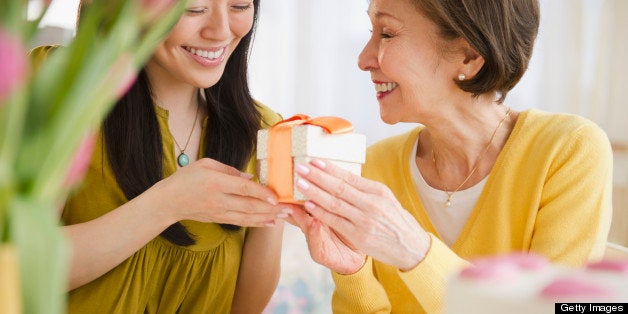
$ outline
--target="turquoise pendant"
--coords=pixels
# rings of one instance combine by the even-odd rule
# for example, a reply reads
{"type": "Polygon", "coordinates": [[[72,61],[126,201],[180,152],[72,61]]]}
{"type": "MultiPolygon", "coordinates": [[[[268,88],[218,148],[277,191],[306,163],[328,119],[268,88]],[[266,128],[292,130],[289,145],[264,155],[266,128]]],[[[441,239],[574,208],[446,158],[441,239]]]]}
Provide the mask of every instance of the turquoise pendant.
{"type": "Polygon", "coordinates": [[[189,163],[189,158],[185,153],[181,152],[181,153],[177,158],[177,162],[180,167],[183,167],[188,165],[189,163]]]}

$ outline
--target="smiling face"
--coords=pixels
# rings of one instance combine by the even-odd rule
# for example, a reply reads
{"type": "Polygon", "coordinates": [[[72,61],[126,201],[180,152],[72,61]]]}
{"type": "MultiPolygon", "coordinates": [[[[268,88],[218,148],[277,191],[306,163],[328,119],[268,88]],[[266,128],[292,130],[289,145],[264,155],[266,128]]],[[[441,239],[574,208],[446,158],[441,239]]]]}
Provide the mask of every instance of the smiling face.
{"type": "Polygon", "coordinates": [[[443,103],[451,102],[451,96],[460,92],[454,80],[460,72],[459,64],[463,57],[458,58],[455,53],[443,53],[452,47],[444,48],[449,43],[439,38],[436,25],[421,14],[410,0],[389,1],[385,0],[371,0],[368,12],[372,25],[372,35],[359,57],[358,66],[365,71],[369,71],[377,93],[377,98],[380,105],[380,114],[383,121],[390,124],[401,122],[420,122],[422,116],[440,108],[443,103]]]}
{"type": "Polygon", "coordinates": [[[172,80],[191,85],[198,88],[209,88],[218,82],[223,74],[227,61],[236,48],[240,41],[252,28],[254,16],[253,0],[194,0],[189,3],[185,12],[166,39],[157,47],[153,56],[147,64],[146,69],[151,81],[158,76],[162,79],[167,76],[172,80]]]}

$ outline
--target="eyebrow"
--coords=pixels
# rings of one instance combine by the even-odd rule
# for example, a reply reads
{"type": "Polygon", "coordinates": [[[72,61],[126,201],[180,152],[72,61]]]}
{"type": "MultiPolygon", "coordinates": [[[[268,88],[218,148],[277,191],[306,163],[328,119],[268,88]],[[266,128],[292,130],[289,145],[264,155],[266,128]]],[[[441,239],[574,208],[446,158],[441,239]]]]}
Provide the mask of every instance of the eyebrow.
{"type": "MultiPolygon", "coordinates": [[[[392,15],[388,13],[380,11],[376,11],[373,15],[374,18],[377,19],[387,18],[391,18],[396,20],[398,18],[396,18],[392,15]]],[[[367,15],[371,16],[370,12],[368,10],[366,11],[367,15]]]]}

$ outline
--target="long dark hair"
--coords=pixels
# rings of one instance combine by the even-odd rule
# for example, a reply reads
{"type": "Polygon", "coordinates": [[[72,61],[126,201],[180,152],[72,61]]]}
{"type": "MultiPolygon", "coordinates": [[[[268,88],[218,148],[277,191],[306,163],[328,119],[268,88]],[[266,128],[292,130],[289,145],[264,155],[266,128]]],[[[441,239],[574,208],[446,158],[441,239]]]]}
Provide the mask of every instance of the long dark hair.
{"type": "MultiPolygon", "coordinates": [[[[162,179],[163,173],[163,151],[161,134],[151,94],[150,83],[144,69],[139,74],[137,81],[125,96],[120,99],[105,120],[103,126],[107,155],[118,184],[129,201],[133,199],[162,179]]],[[[248,55],[256,24],[260,0],[254,0],[254,18],[252,30],[243,37],[228,61],[221,79],[213,86],[204,90],[205,99],[198,99],[207,106],[208,118],[205,139],[204,156],[214,159],[242,170],[246,165],[252,155],[255,146],[256,133],[260,126],[260,115],[250,94],[247,75],[248,55]]],[[[174,244],[188,246],[195,243],[194,238],[181,223],[177,222],[162,232],[161,236],[174,244]]],[[[225,230],[238,230],[239,226],[221,225],[225,230]]]]}

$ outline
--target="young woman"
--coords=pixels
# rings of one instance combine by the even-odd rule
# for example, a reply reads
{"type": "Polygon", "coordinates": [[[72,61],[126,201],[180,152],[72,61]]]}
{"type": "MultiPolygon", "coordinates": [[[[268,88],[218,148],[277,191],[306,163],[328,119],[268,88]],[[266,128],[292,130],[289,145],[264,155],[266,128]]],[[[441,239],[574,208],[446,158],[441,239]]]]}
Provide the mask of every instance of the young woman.
{"type": "Polygon", "coordinates": [[[278,204],[274,192],[250,180],[255,169],[254,149],[257,130],[274,124],[281,117],[252,99],[247,84],[247,57],[259,5],[259,0],[193,0],[167,38],[159,45],[132,88],[116,105],[104,122],[89,171],[81,188],[69,200],[63,210],[62,220],[72,248],[68,309],[70,313],[203,313],[262,312],[278,281],[282,231],[281,218],[286,218],[291,211],[278,204]]]}

